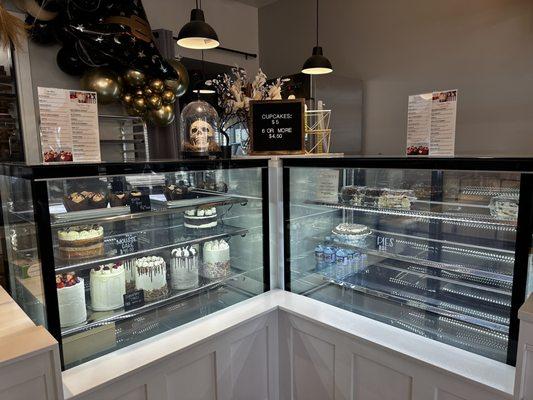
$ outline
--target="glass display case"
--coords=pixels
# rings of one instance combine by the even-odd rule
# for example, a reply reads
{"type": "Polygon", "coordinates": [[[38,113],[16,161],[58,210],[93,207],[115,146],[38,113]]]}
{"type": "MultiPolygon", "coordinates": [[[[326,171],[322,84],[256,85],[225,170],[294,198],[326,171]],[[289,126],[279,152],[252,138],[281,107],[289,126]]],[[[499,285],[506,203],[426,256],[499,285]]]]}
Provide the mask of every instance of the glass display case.
{"type": "Polygon", "coordinates": [[[531,160],[451,159],[343,159],[284,159],[285,283],[286,289],[383,322],[408,331],[509,364],[515,363],[518,328],[517,311],[525,297],[532,219],[531,160]]]}
{"type": "Polygon", "coordinates": [[[0,179],[7,264],[12,295],[36,323],[44,325],[60,343],[63,367],[67,369],[214,312],[263,292],[269,287],[268,245],[268,173],[266,160],[216,161],[196,161],[38,166],[31,167],[4,163],[0,179]]]}

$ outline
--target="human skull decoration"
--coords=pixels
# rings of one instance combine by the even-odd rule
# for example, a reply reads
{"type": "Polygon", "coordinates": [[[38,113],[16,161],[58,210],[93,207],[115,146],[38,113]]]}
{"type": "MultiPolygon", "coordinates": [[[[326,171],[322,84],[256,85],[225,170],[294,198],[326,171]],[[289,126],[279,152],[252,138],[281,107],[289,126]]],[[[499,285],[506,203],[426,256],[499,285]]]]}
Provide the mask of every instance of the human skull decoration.
{"type": "Polygon", "coordinates": [[[209,147],[209,141],[213,140],[215,133],[213,127],[207,122],[203,120],[195,120],[190,126],[189,130],[189,134],[190,142],[193,148],[198,152],[207,152],[209,147]]]}

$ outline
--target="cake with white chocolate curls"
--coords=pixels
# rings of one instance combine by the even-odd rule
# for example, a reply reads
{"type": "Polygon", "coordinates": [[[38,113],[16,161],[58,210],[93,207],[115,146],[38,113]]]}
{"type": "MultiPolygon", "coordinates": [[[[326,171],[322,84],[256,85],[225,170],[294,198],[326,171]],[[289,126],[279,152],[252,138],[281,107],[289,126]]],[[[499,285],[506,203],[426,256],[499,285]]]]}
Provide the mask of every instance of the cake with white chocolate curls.
{"type": "Polygon", "coordinates": [[[104,255],[104,239],[103,241],[104,232],[103,227],[97,224],[92,225],[86,225],[74,226],[59,230],[58,232],[59,246],[59,254],[62,259],[85,259],[104,255]]]}
{"type": "Polygon", "coordinates": [[[356,245],[363,246],[366,238],[371,232],[367,226],[361,224],[341,223],[335,227],[332,231],[334,241],[337,242],[356,245]]]}
{"type": "Polygon", "coordinates": [[[95,311],[108,311],[123,307],[124,303],[123,296],[126,292],[125,277],[125,270],[121,263],[101,265],[90,270],[90,282],[91,308],[95,311]]]}
{"type": "Polygon", "coordinates": [[[229,273],[230,269],[230,250],[229,245],[224,239],[206,242],[203,246],[203,259],[201,271],[202,276],[209,279],[217,279],[226,277],[229,273]]]}
{"type": "Polygon", "coordinates": [[[217,226],[217,219],[218,219],[216,207],[208,206],[201,206],[195,209],[185,211],[184,220],[184,226],[191,229],[204,229],[213,228],[217,226]]]}
{"type": "Polygon", "coordinates": [[[153,301],[168,297],[168,289],[166,275],[166,264],[163,258],[156,256],[149,256],[147,257],[140,258],[135,261],[135,286],[136,290],[144,290],[144,301],[153,301]]]}
{"type": "Polygon", "coordinates": [[[186,247],[176,248],[171,251],[170,271],[171,277],[171,288],[175,290],[182,290],[197,287],[199,284],[199,253],[197,248],[193,246],[188,246],[186,247]]]}

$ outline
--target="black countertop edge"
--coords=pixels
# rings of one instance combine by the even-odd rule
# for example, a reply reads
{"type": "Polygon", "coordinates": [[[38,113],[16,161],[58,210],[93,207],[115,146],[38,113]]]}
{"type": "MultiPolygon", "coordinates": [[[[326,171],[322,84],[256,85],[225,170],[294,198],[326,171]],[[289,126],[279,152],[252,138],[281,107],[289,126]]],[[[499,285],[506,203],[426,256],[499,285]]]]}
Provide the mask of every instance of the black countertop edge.
{"type": "Polygon", "coordinates": [[[138,162],[130,162],[124,163],[120,162],[112,163],[105,162],[101,163],[53,163],[47,164],[29,165],[22,163],[0,163],[0,174],[6,176],[14,176],[27,179],[41,180],[80,177],[103,176],[107,176],[131,174],[140,174],[207,170],[268,167],[268,159],[218,159],[214,160],[194,159],[192,160],[158,160],[138,162]]]}
{"type": "Polygon", "coordinates": [[[316,158],[311,157],[307,158],[283,158],[283,165],[287,167],[315,167],[338,168],[354,168],[409,169],[448,170],[492,171],[529,172],[533,172],[533,157],[504,158],[482,157],[453,157],[449,158],[433,157],[366,157],[316,158]]]}

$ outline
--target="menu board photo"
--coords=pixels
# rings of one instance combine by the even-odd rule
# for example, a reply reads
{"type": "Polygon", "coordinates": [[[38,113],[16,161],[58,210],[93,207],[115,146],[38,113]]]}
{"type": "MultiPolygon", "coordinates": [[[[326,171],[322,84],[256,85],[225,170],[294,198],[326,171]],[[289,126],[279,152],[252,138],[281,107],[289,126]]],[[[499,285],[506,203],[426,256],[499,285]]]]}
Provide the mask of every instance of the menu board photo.
{"type": "Polygon", "coordinates": [[[455,146],[456,120],[458,90],[454,90],[438,91],[416,95],[409,96],[408,111],[407,134],[406,154],[409,156],[454,156],[455,146]]]}
{"type": "Polygon", "coordinates": [[[96,92],[52,88],[38,87],[38,96],[40,119],[40,126],[42,159],[45,163],[60,162],[101,162],[99,131],[97,101],[97,96],[96,92]]]}
{"type": "Polygon", "coordinates": [[[304,138],[305,124],[304,120],[305,114],[305,104],[303,99],[293,100],[255,101],[250,101],[250,117],[251,121],[250,132],[251,155],[290,154],[304,154],[305,150],[305,143],[304,138]]]}

